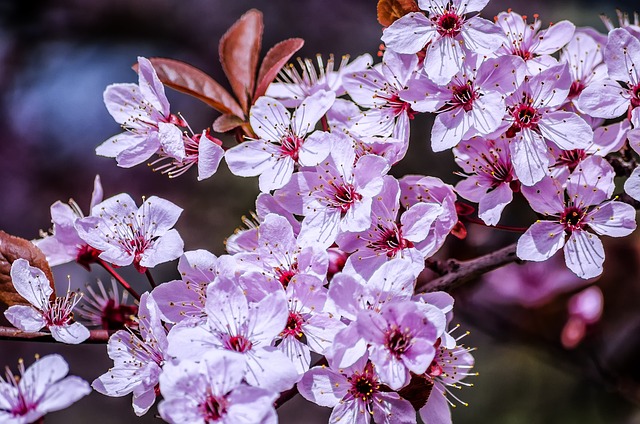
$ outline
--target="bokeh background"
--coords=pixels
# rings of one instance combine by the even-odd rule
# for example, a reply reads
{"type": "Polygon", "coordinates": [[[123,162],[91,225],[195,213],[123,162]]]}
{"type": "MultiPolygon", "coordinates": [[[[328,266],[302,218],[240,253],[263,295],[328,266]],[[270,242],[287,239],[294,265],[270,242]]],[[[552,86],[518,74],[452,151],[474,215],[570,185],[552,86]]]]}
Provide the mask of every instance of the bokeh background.
{"type": "MultiPolygon", "coordinates": [[[[307,40],[299,56],[377,53],[381,28],[376,21],[376,0],[283,0],[259,1],[187,0],[3,0],[0,5],[0,229],[31,240],[50,227],[49,205],[58,200],[73,198],[87,211],[94,175],[101,175],[106,197],[125,191],[135,198],[150,194],[167,198],[186,209],[177,226],[189,250],[204,248],[222,255],[224,238],[242,223],[240,217],[251,210],[258,191],[257,180],[232,177],[224,164],[214,177],[198,184],[194,170],[174,181],[140,166],[133,169],[118,169],[114,160],[94,156],[95,146],[120,131],[102,104],[102,92],[109,83],[138,81],[131,67],[138,55],[171,57],[194,64],[227,86],[216,56],[219,37],[243,13],[254,6],[264,12],[263,53],[278,41],[295,36],[307,40]]],[[[499,286],[513,284],[507,273],[488,285],[477,281],[456,292],[456,321],[471,332],[465,343],[476,347],[478,377],[469,379],[475,385],[455,394],[471,405],[454,409],[454,423],[538,424],[573,423],[640,423],[640,389],[640,252],[638,236],[606,242],[605,274],[597,283],[605,297],[602,319],[588,328],[586,336],[574,350],[562,347],[560,335],[567,318],[567,299],[580,289],[570,285],[539,304],[523,306],[526,301],[506,298],[499,286]]],[[[580,26],[592,26],[604,32],[599,13],[615,16],[615,7],[632,12],[634,2],[576,1],[492,1],[482,14],[489,19],[507,7],[527,16],[537,12],[544,23],[568,19],[580,26]]],[[[34,354],[61,353],[70,363],[72,373],[91,381],[111,366],[104,346],[71,346],[0,341],[0,364],[14,367],[21,356],[29,363],[34,354]]],[[[94,393],[66,410],[48,415],[46,423],[158,423],[154,409],[142,418],[134,417],[129,398],[113,399],[94,393]]],[[[418,117],[412,125],[412,147],[406,159],[393,171],[399,176],[409,173],[433,174],[452,184],[457,180],[451,152],[433,155],[428,148],[430,119],[418,117]]],[[[469,223],[466,241],[449,240],[439,257],[469,258],[513,242],[519,234],[490,230],[469,223]]],[[[181,111],[194,129],[208,127],[218,114],[197,101],[167,89],[173,111],[181,111]]],[[[326,423],[330,411],[297,398],[279,409],[281,423],[326,423]]],[[[69,274],[74,288],[109,278],[95,269],[90,273],[73,264],[54,269],[59,290],[65,290],[69,274]]],[[[522,202],[515,202],[503,214],[506,224],[526,226],[533,217],[522,202]]],[[[545,278],[552,278],[553,264],[531,281],[526,289],[536,293],[545,278]]],[[[175,263],[153,270],[158,281],[176,278],[175,263]]],[[[135,272],[122,271],[142,292],[146,282],[135,272]]]]}

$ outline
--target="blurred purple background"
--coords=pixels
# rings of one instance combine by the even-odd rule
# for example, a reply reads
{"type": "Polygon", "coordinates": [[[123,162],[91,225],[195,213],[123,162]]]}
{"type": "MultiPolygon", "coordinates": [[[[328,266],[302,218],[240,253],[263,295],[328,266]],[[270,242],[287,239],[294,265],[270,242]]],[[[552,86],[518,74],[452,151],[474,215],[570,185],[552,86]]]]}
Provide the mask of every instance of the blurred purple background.
{"type": "MultiPolygon", "coordinates": [[[[138,81],[130,67],[138,55],[170,57],[192,63],[226,85],[217,57],[218,38],[245,11],[255,6],[264,12],[265,29],[263,51],[282,39],[297,36],[307,41],[299,56],[377,53],[381,28],[376,21],[376,0],[223,1],[217,0],[90,0],[0,1],[0,182],[0,229],[31,240],[50,227],[49,205],[72,197],[87,211],[94,174],[101,174],[106,197],[125,191],[135,198],[159,194],[186,209],[177,225],[188,250],[203,248],[222,255],[224,240],[252,208],[257,191],[257,180],[232,177],[224,165],[213,178],[197,184],[194,170],[173,181],[142,166],[131,169],[119,169],[113,160],[97,157],[93,151],[98,144],[120,131],[102,104],[102,92],[109,83],[138,81]]],[[[515,302],[494,302],[499,290],[472,284],[457,293],[457,321],[472,332],[465,342],[480,349],[476,352],[478,377],[471,379],[475,386],[458,394],[471,405],[454,410],[454,423],[629,423],[640,423],[640,412],[634,404],[640,397],[640,280],[638,235],[622,240],[608,240],[605,273],[599,281],[605,300],[602,321],[588,328],[586,337],[576,350],[563,349],[559,337],[567,316],[566,299],[578,290],[573,286],[550,301],[529,309],[515,302]]],[[[0,364],[14,367],[21,356],[30,364],[33,354],[61,353],[70,363],[72,373],[91,381],[110,366],[104,346],[71,346],[0,341],[0,364]]],[[[489,18],[509,7],[522,14],[538,13],[545,24],[569,18],[578,26],[592,25],[603,32],[598,13],[615,16],[614,7],[629,9],[633,4],[586,1],[506,3],[494,0],[482,14],[489,18]]],[[[137,420],[130,407],[130,397],[113,399],[94,393],[67,410],[49,415],[47,424],[90,422],[97,424],[132,422],[158,422],[154,410],[137,420]]],[[[412,129],[412,146],[407,158],[395,169],[395,174],[419,173],[437,176],[450,183],[456,182],[451,152],[434,155],[428,149],[429,119],[415,119],[412,129]]],[[[517,234],[488,230],[471,224],[467,241],[449,240],[440,257],[468,258],[515,241],[517,234]]],[[[194,129],[208,127],[218,114],[197,101],[167,89],[173,112],[181,111],[194,129]]],[[[326,423],[330,411],[297,398],[280,409],[281,423],[326,423]]],[[[66,289],[67,274],[76,288],[108,277],[95,269],[91,274],[74,264],[54,269],[59,289],[66,289]]],[[[507,224],[527,225],[532,216],[523,203],[510,205],[503,216],[507,224]]],[[[154,269],[157,282],[175,278],[175,263],[154,269]]],[[[146,283],[135,271],[123,273],[143,292],[146,283]]],[[[501,284],[510,284],[509,277],[500,277],[501,284]]]]}

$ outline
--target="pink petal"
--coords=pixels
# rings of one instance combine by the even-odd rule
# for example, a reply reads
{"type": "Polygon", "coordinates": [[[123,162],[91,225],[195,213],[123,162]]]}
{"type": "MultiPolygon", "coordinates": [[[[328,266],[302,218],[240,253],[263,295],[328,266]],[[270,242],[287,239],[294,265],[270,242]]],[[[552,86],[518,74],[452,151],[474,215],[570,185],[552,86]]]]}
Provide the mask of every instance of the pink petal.
{"type": "Polygon", "coordinates": [[[615,237],[623,237],[632,233],[636,228],[636,211],[634,207],[626,203],[615,201],[611,201],[598,206],[598,207],[587,215],[586,220],[589,227],[594,230],[597,234],[615,237]]]}
{"type": "Polygon", "coordinates": [[[536,221],[519,239],[517,245],[517,255],[520,259],[534,261],[545,261],[554,255],[565,243],[565,234],[563,226],[560,223],[548,221],[536,221]]]}
{"type": "Polygon", "coordinates": [[[602,243],[599,238],[595,235],[582,230],[578,230],[573,232],[571,236],[564,247],[565,260],[567,267],[573,271],[578,276],[585,279],[596,277],[602,273],[605,253],[602,243]]]}
{"type": "Polygon", "coordinates": [[[21,258],[12,263],[10,273],[12,283],[17,292],[30,303],[38,309],[43,310],[45,306],[49,303],[49,298],[53,292],[50,283],[42,270],[31,266],[27,260],[21,258]]]}
{"type": "Polygon", "coordinates": [[[384,30],[381,40],[392,50],[399,53],[411,54],[420,51],[423,47],[437,36],[435,29],[432,23],[424,14],[416,12],[412,12],[397,20],[390,26],[384,30]]]}
{"type": "Polygon", "coordinates": [[[15,327],[26,332],[36,332],[42,329],[46,325],[46,321],[42,315],[42,313],[31,306],[23,305],[13,305],[3,312],[8,321],[15,327]]]}

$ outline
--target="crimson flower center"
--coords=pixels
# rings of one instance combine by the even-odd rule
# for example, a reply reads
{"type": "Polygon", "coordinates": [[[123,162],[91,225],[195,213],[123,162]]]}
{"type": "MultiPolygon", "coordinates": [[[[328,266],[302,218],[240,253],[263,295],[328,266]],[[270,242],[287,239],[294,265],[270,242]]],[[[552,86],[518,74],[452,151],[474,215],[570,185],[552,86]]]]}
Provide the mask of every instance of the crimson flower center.
{"type": "Polygon", "coordinates": [[[352,184],[344,183],[340,185],[332,185],[334,190],[333,199],[330,199],[331,206],[340,210],[343,214],[347,212],[355,202],[362,200],[362,195],[356,192],[355,188],[352,184]]]}
{"type": "Polygon", "coordinates": [[[570,99],[577,97],[585,88],[585,84],[580,81],[577,80],[572,82],[569,93],[567,97],[570,99]]]}
{"type": "Polygon", "coordinates": [[[473,109],[473,102],[479,97],[478,93],[474,90],[472,82],[467,82],[469,83],[463,85],[455,86],[452,91],[453,93],[452,106],[457,107],[461,107],[467,112],[473,109]]]}
{"type": "Polygon", "coordinates": [[[226,342],[226,348],[242,353],[251,350],[252,346],[252,342],[242,335],[236,336],[230,336],[226,342]]]}
{"type": "Polygon", "coordinates": [[[362,373],[355,372],[348,380],[351,384],[348,392],[355,398],[361,399],[364,402],[369,402],[379,390],[380,386],[374,374],[372,365],[369,362],[362,373]]]}
{"type": "Polygon", "coordinates": [[[563,151],[557,161],[556,165],[563,166],[568,166],[571,172],[573,172],[579,163],[587,157],[586,152],[582,149],[572,149],[574,150],[563,151]]]}
{"type": "Polygon", "coordinates": [[[379,224],[377,227],[378,233],[377,238],[370,242],[368,247],[372,249],[372,250],[385,252],[388,257],[395,257],[398,252],[406,248],[413,247],[413,243],[410,241],[403,238],[401,229],[397,227],[386,228],[379,224]]]}
{"type": "Polygon", "coordinates": [[[385,344],[388,350],[392,353],[398,358],[406,352],[409,348],[411,344],[411,338],[408,330],[404,332],[398,328],[393,325],[388,331],[386,335],[386,342],[385,344]]]}
{"type": "Polygon", "coordinates": [[[201,409],[202,407],[203,417],[207,423],[220,420],[226,413],[228,401],[223,397],[216,396],[208,392],[206,399],[204,403],[200,405],[201,409]]]}
{"type": "Polygon", "coordinates": [[[513,112],[513,116],[515,120],[515,125],[519,128],[536,128],[538,123],[540,119],[537,109],[529,104],[519,104],[513,112]]]}
{"type": "Polygon", "coordinates": [[[452,11],[446,11],[437,18],[436,25],[438,33],[442,36],[455,37],[460,33],[462,26],[463,22],[463,18],[456,13],[452,11]]]}
{"type": "Polygon", "coordinates": [[[287,336],[298,338],[301,338],[303,334],[302,329],[302,325],[304,321],[303,317],[297,312],[290,312],[285,328],[282,332],[282,335],[286,337],[287,336]]]}
{"type": "Polygon", "coordinates": [[[560,217],[560,221],[564,226],[566,230],[570,232],[574,230],[582,229],[586,225],[583,221],[584,216],[586,215],[584,211],[579,208],[574,206],[566,207],[560,217]]]}
{"type": "Polygon", "coordinates": [[[292,278],[297,274],[298,270],[298,266],[297,262],[294,262],[289,269],[277,267],[274,270],[275,274],[282,286],[286,289],[292,278]]]}
{"type": "Polygon", "coordinates": [[[281,139],[280,151],[282,155],[287,156],[291,158],[297,162],[299,157],[299,151],[303,143],[303,139],[294,134],[289,134],[281,139]]]}

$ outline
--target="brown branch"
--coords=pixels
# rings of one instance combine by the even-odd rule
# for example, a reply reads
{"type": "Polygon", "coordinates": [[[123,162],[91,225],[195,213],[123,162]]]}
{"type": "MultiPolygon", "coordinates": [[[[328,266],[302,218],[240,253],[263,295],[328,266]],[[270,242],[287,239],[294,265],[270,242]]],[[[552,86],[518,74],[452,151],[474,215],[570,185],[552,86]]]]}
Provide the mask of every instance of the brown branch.
{"type": "Polygon", "coordinates": [[[498,268],[509,263],[518,261],[516,254],[516,245],[515,243],[496,251],[471,260],[463,261],[452,259],[439,266],[439,277],[429,281],[418,281],[416,288],[416,293],[436,291],[449,291],[483,274],[498,268]]]}
{"type": "MultiPolygon", "coordinates": [[[[0,340],[30,340],[42,342],[56,342],[50,333],[44,332],[26,332],[16,328],[0,326],[0,340]]],[[[113,332],[109,332],[108,330],[90,330],[90,336],[83,344],[99,344],[106,343],[113,332]]]]}

